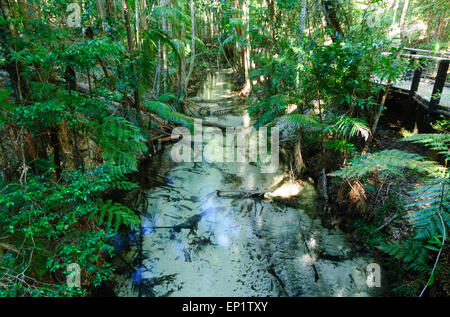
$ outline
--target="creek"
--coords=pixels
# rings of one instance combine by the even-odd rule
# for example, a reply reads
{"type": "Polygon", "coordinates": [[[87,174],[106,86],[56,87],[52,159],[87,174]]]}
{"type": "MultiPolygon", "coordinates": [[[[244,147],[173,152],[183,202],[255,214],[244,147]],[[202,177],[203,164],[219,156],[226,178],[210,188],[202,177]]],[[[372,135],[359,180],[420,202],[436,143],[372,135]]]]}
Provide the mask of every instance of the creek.
{"type": "MultiPolygon", "coordinates": [[[[176,163],[171,160],[171,145],[167,147],[142,171],[159,181],[145,189],[145,211],[142,216],[141,235],[127,252],[121,256],[134,266],[134,270],[123,270],[115,276],[115,293],[119,296],[343,296],[378,296],[383,288],[367,287],[367,265],[375,261],[367,255],[355,252],[349,236],[340,231],[325,228],[317,214],[317,196],[313,184],[306,181],[292,183],[289,179],[289,168],[281,163],[276,173],[262,173],[257,163],[210,163],[206,162],[176,163]],[[237,197],[232,195],[217,195],[217,190],[277,191],[282,194],[296,196],[298,203],[296,208],[262,199],[237,197]]],[[[208,121],[239,127],[251,126],[251,119],[232,97],[231,71],[221,70],[209,74],[198,94],[192,101],[211,109],[208,121]],[[236,111],[227,113],[215,112],[226,107],[235,107],[236,111]]]]}

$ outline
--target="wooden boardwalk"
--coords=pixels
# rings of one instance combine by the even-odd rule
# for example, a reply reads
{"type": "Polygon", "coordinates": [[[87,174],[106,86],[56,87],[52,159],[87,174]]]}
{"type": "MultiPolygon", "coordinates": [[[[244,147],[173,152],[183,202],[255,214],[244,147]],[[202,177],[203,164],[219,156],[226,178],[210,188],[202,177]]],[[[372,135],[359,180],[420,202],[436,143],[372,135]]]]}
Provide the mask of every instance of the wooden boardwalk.
{"type": "Polygon", "coordinates": [[[411,75],[406,77],[398,82],[392,85],[392,89],[405,94],[409,95],[410,99],[414,100],[424,108],[428,116],[435,115],[444,115],[450,118],[450,85],[446,83],[450,61],[450,52],[441,52],[435,55],[440,55],[440,57],[431,55],[431,51],[407,48],[408,54],[401,54],[402,57],[410,59],[412,65],[415,59],[423,62],[434,63],[438,65],[434,78],[424,77],[423,75],[425,66],[420,66],[415,69],[411,75]]]}
{"type": "MultiPolygon", "coordinates": [[[[434,83],[427,80],[425,81],[421,80],[417,92],[418,96],[419,95],[429,103],[431,99],[434,83]]],[[[444,86],[439,104],[441,106],[449,108],[450,112],[450,87],[446,87],[444,86]]],[[[394,88],[398,88],[409,92],[412,84],[412,78],[403,80],[393,85],[394,88]]]]}

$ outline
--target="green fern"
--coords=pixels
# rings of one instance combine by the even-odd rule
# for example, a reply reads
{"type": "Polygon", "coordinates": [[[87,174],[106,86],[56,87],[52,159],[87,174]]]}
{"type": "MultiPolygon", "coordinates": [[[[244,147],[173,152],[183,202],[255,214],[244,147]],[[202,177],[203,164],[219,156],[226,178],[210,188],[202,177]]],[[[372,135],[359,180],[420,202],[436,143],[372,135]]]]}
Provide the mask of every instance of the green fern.
{"type": "Polygon", "coordinates": [[[192,131],[194,125],[192,119],[182,114],[175,111],[166,104],[162,102],[158,101],[146,101],[145,103],[147,107],[150,111],[155,113],[162,118],[167,121],[182,125],[188,128],[192,131]]]}
{"type": "Polygon", "coordinates": [[[347,179],[355,179],[363,177],[373,172],[379,172],[383,174],[393,174],[401,177],[404,176],[404,169],[406,168],[424,174],[437,175],[443,168],[434,162],[425,160],[421,155],[395,150],[385,150],[354,159],[350,165],[343,168],[330,174],[332,176],[336,176],[347,179]]]}
{"type": "Polygon", "coordinates": [[[367,139],[371,133],[366,121],[362,118],[353,118],[346,116],[340,116],[336,122],[328,128],[329,131],[337,134],[338,136],[351,138],[357,135],[359,135],[365,139],[367,139]]]}
{"type": "Polygon", "coordinates": [[[446,178],[436,178],[429,180],[423,185],[410,192],[414,201],[406,206],[408,209],[416,211],[406,216],[412,225],[417,228],[416,239],[429,238],[435,235],[443,235],[443,230],[440,217],[441,217],[447,227],[450,227],[450,218],[449,214],[450,210],[450,181],[448,177],[446,178]]]}
{"type": "Polygon", "coordinates": [[[140,218],[132,210],[125,206],[119,203],[113,202],[110,200],[102,201],[104,200],[100,199],[98,201],[99,208],[90,214],[89,219],[96,218],[98,225],[104,225],[108,231],[109,230],[114,229],[114,231],[118,231],[120,225],[135,227],[140,223],[140,218]]]}
{"type": "Polygon", "coordinates": [[[420,134],[409,136],[402,141],[408,141],[410,142],[423,144],[431,149],[436,151],[443,156],[446,161],[450,159],[450,133],[443,133],[441,134],[420,134]]]}
{"type": "Polygon", "coordinates": [[[276,119],[284,115],[288,106],[288,97],[284,95],[280,94],[278,95],[274,95],[264,100],[256,102],[250,106],[248,110],[251,117],[257,118],[255,126],[257,128],[273,122],[276,119]]]}
{"type": "Polygon", "coordinates": [[[420,155],[394,150],[382,151],[359,158],[350,165],[331,174],[344,178],[360,178],[374,171],[402,176],[402,172],[404,168],[424,174],[426,178],[421,186],[410,192],[412,199],[405,207],[415,211],[405,216],[416,230],[414,236],[402,242],[387,243],[381,244],[380,249],[408,264],[408,268],[421,273],[422,279],[428,278],[419,296],[423,295],[428,286],[433,284],[439,265],[439,260],[446,238],[447,229],[450,225],[450,180],[447,166],[447,162],[450,157],[449,153],[450,135],[445,134],[421,134],[408,137],[405,141],[423,144],[442,155],[445,159],[445,167],[434,162],[425,160],[420,155]],[[430,250],[438,252],[432,267],[428,263],[430,250]],[[424,242],[428,237],[428,244],[424,242]]]}
{"type": "Polygon", "coordinates": [[[97,142],[102,150],[101,154],[104,160],[111,163],[111,167],[116,172],[124,174],[134,171],[136,171],[138,163],[138,155],[141,155],[147,151],[145,143],[146,140],[139,128],[131,122],[122,117],[108,116],[99,124],[95,123],[92,124],[95,132],[92,136],[97,142]]]}
{"type": "Polygon", "coordinates": [[[285,115],[284,117],[288,123],[292,124],[293,125],[297,128],[303,127],[308,129],[309,130],[319,130],[323,128],[323,125],[318,121],[318,117],[316,115],[308,114],[290,113],[292,114],[285,115]]]}
{"type": "Polygon", "coordinates": [[[421,241],[413,239],[409,239],[401,242],[386,242],[381,244],[378,248],[383,251],[392,256],[402,261],[407,264],[409,269],[413,269],[413,270],[427,274],[432,268],[426,263],[428,259],[428,254],[421,241]]]}

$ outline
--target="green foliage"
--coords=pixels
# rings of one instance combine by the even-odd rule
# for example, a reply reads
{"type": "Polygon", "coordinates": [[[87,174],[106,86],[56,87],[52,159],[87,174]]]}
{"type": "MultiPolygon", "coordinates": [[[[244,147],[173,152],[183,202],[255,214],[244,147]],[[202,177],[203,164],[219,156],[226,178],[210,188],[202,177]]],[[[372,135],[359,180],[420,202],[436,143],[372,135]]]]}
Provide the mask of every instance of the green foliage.
{"type": "Polygon", "coordinates": [[[436,235],[442,235],[443,231],[441,217],[446,227],[450,228],[450,180],[448,176],[444,178],[433,178],[427,181],[422,185],[410,192],[413,202],[406,205],[406,208],[416,211],[406,216],[412,225],[417,229],[416,234],[416,239],[429,238],[436,235]]]}
{"type": "Polygon", "coordinates": [[[100,226],[104,224],[106,230],[114,229],[114,231],[118,231],[120,225],[125,225],[134,228],[140,223],[140,219],[132,210],[125,206],[119,203],[114,202],[111,200],[102,201],[104,200],[100,199],[98,201],[99,205],[99,209],[90,214],[89,219],[95,217],[97,221],[100,226]]]}
{"type": "Polygon", "coordinates": [[[316,131],[322,129],[323,129],[323,125],[319,122],[317,116],[309,114],[305,115],[306,114],[292,113],[290,114],[284,116],[284,117],[287,122],[293,125],[298,128],[305,128],[308,130],[316,131]]]}
{"type": "Polygon", "coordinates": [[[429,254],[423,245],[422,241],[414,239],[410,239],[400,242],[386,242],[378,247],[383,251],[396,258],[403,261],[407,265],[407,269],[413,270],[422,273],[422,277],[425,277],[431,270],[431,266],[427,263],[429,260],[429,254]]]}
{"type": "Polygon", "coordinates": [[[113,162],[116,168],[124,174],[137,170],[138,160],[139,155],[144,154],[147,150],[145,143],[146,139],[138,127],[123,117],[109,116],[103,119],[99,125],[96,121],[88,123],[92,126],[93,135],[92,136],[100,146],[102,149],[101,155],[106,161],[113,162]]]}
{"type": "Polygon", "coordinates": [[[426,160],[421,156],[417,154],[404,152],[397,150],[385,150],[357,158],[349,165],[341,169],[330,174],[332,176],[336,176],[348,179],[355,178],[361,178],[375,172],[379,172],[383,174],[392,174],[400,177],[404,176],[404,168],[421,173],[426,174],[428,173],[434,175],[442,170],[442,168],[434,162],[426,160]]]}
{"type": "MultiPolygon", "coordinates": [[[[429,286],[433,284],[436,275],[440,267],[438,261],[450,223],[450,179],[447,166],[441,166],[434,162],[424,160],[420,155],[394,150],[386,150],[355,159],[350,165],[330,174],[344,178],[361,178],[375,172],[394,175],[401,177],[405,168],[422,174],[425,178],[421,184],[409,193],[410,201],[403,206],[410,211],[405,217],[415,230],[414,235],[400,242],[381,241],[380,249],[406,264],[408,269],[417,272],[419,282],[429,286]],[[435,255],[430,255],[430,251],[439,251],[434,267],[430,265],[430,259],[435,255]]],[[[411,136],[404,139],[406,141],[423,144],[442,155],[447,163],[449,156],[449,134],[420,134],[411,136]]],[[[419,284],[413,284],[399,286],[398,290],[412,294],[417,291],[419,284]]]]}
{"type": "Polygon", "coordinates": [[[288,103],[288,98],[284,95],[274,95],[265,100],[255,102],[254,104],[249,107],[249,112],[250,116],[257,118],[257,123],[256,121],[255,127],[259,127],[269,123],[275,119],[285,114],[288,103]]]}
{"type": "MultiPolygon", "coordinates": [[[[89,277],[93,285],[99,285],[102,281],[111,278],[112,265],[104,259],[112,255],[111,239],[114,233],[112,226],[113,222],[116,231],[121,224],[128,225],[136,224],[139,218],[124,206],[108,202],[104,203],[98,200],[105,191],[114,186],[115,182],[122,182],[121,177],[113,178],[104,164],[90,169],[83,173],[77,170],[63,174],[63,182],[55,183],[50,176],[35,176],[29,175],[26,183],[11,183],[2,189],[0,200],[0,230],[12,245],[22,246],[20,250],[7,249],[0,259],[0,266],[5,275],[0,276],[0,293],[4,295],[34,295],[49,296],[79,294],[79,290],[61,287],[59,281],[52,281],[51,272],[62,274],[69,263],[78,263],[87,278],[89,277]],[[107,224],[104,229],[88,224],[93,215],[100,215],[108,212],[107,224]],[[31,280],[37,276],[47,281],[41,285],[34,285],[31,280]]],[[[103,218],[97,218],[99,227],[102,223],[103,218]]]]}
{"type": "Polygon", "coordinates": [[[331,139],[324,142],[324,147],[329,150],[336,151],[352,155],[352,156],[357,154],[356,148],[353,144],[348,141],[344,139],[331,139]]]}
{"type": "Polygon", "coordinates": [[[188,117],[178,112],[174,111],[171,107],[164,103],[159,101],[146,101],[146,106],[150,111],[155,113],[162,118],[170,122],[183,125],[193,131],[193,120],[188,117]]]}
{"type": "Polygon", "coordinates": [[[410,136],[403,140],[409,142],[422,144],[433,150],[437,152],[443,156],[445,160],[450,160],[450,133],[436,133],[432,134],[418,134],[410,136]]]}
{"type": "Polygon", "coordinates": [[[362,118],[351,118],[347,116],[340,116],[337,121],[328,128],[330,132],[335,132],[338,136],[343,137],[352,138],[358,135],[365,139],[367,139],[371,133],[370,129],[367,125],[366,119],[362,118]]]}

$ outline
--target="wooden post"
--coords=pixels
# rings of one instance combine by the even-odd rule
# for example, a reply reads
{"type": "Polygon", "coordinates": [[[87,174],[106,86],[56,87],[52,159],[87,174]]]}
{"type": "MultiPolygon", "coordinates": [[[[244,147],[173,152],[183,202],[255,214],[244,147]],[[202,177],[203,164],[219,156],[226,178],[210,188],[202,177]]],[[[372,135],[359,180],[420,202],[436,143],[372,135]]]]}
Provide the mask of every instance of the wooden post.
{"type": "Polygon", "coordinates": [[[414,96],[415,92],[417,92],[419,84],[420,84],[420,80],[422,72],[422,66],[418,66],[414,71],[414,73],[410,90],[409,95],[411,100],[414,96]]]}
{"type": "MultiPolygon", "coordinates": [[[[409,60],[409,67],[412,67],[414,63],[414,60],[413,55],[416,55],[416,51],[412,50],[411,49],[410,54],[411,56],[409,60]]],[[[408,70],[406,74],[407,78],[408,77],[412,74],[411,73],[409,69],[408,70]]]]}
{"type": "Polygon", "coordinates": [[[438,104],[439,104],[440,100],[440,96],[436,96],[436,94],[441,94],[443,90],[445,83],[450,60],[448,59],[442,59],[439,64],[437,75],[435,79],[435,83],[433,89],[432,94],[429,105],[429,108],[431,111],[436,110],[438,104]]]}

